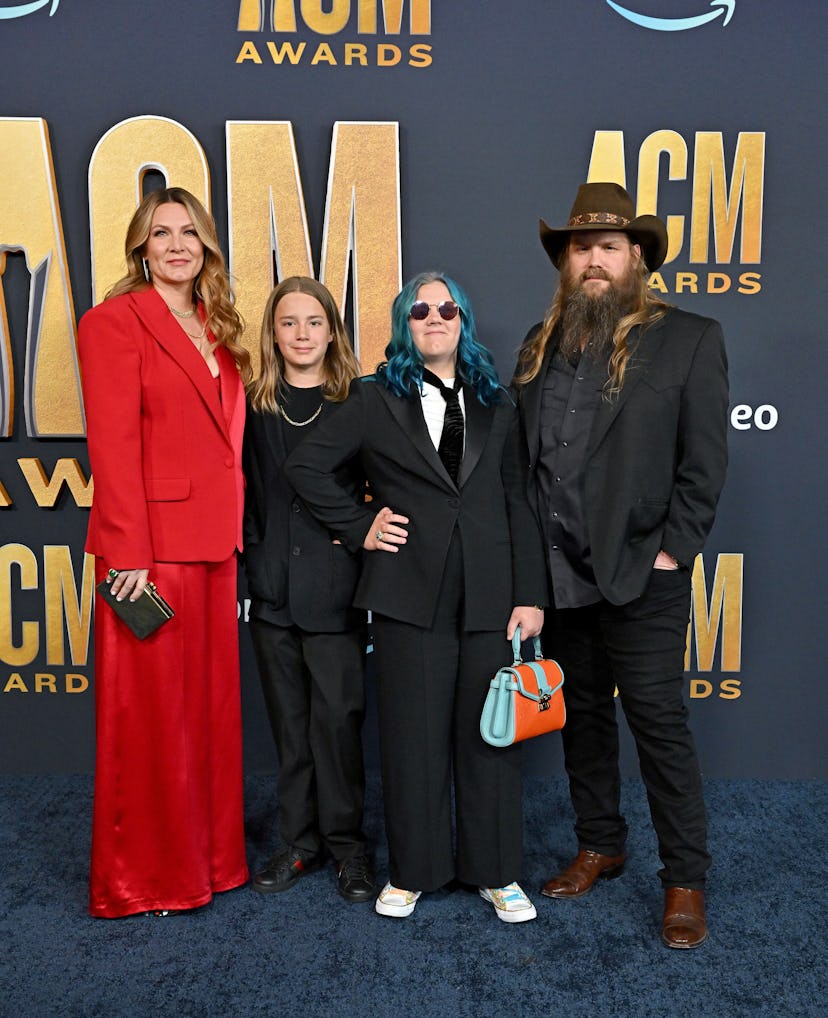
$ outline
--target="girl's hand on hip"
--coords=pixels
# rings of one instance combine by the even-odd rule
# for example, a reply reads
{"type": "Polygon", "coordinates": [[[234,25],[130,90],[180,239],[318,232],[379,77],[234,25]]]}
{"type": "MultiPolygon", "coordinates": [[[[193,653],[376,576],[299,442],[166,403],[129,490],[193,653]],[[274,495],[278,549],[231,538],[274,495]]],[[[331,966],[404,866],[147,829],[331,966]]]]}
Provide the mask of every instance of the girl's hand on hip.
{"type": "Polygon", "coordinates": [[[383,507],[376,515],[363,542],[363,548],[368,551],[382,551],[395,553],[399,550],[399,546],[406,544],[408,532],[403,525],[409,523],[408,517],[395,513],[390,507],[383,507]]]}

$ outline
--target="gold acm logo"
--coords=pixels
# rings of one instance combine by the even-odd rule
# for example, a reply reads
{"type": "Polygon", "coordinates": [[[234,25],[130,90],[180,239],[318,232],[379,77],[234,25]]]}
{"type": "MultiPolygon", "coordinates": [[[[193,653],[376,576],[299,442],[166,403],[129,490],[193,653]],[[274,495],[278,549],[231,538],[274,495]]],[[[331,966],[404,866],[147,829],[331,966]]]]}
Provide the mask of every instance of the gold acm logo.
{"type": "Polygon", "coordinates": [[[658,294],[691,294],[752,296],[762,291],[761,257],[763,226],[766,142],[765,131],[740,131],[733,138],[716,129],[699,130],[691,134],[663,128],[638,141],[617,130],[597,130],[594,135],[587,177],[589,181],[615,181],[628,189],[637,199],[637,214],[658,214],[667,224],[668,248],[663,267],[651,275],[650,286],[658,294]],[[637,196],[627,182],[627,150],[637,142],[637,196]]]}
{"type": "MultiPolygon", "coordinates": [[[[387,342],[388,310],[401,285],[401,220],[398,123],[338,121],[333,125],[327,191],[309,199],[323,204],[324,226],[319,252],[313,252],[294,128],[289,121],[229,121],[225,122],[229,260],[238,306],[246,322],[257,322],[271,288],[289,274],[319,277],[336,297],[343,314],[350,308],[355,351],[365,371],[374,370],[387,342]]],[[[0,118],[0,441],[14,437],[15,405],[22,406],[26,434],[33,439],[83,437],[85,428],[76,344],[76,316],[61,206],[48,129],[43,117],[0,118]],[[3,278],[8,254],[22,254],[30,277],[26,331],[20,351],[13,351],[3,278]]],[[[212,170],[201,142],[182,123],[149,114],[119,122],[104,133],[92,153],[88,170],[92,303],[98,303],[124,270],[123,236],[142,193],[144,174],[153,170],[197,195],[209,209],[212,170]]],[[[91,503],[91,489],[74,461],[61,461],[62,472],[46,476],[35,461],[20,458],[18,465],[39,505],[45,505],[65,481],[80,506],[91,503]]],[[[0,465],[0,510],[13,506],[5,484],[9,460],[0,465]]],[[[255,329],[248,329],[245,340],[257,365],[259,357],[255,329]]]]}
{"type": "Polygon", "coordinates": [[[420,69],[432,66],[432,45],[418,38],[431,36],[431,0],[277,0],[240,0],[237,21],[237,32],[246,34],[235,57],[236,64],[259,66],[395,67],[404,66],[420,69]],[[268,33],[274,38],[261,38],[268,33]]]}

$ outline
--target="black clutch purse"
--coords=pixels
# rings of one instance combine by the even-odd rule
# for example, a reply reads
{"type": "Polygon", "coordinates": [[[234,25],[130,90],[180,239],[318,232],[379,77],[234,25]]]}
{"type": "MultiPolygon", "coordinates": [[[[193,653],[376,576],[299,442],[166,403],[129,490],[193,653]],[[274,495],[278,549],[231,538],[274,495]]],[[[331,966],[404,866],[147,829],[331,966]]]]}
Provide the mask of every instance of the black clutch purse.
{"type": "MultiPolygon", "coordinates": [[[[97,587],[97,591],[138,639],[144,639],[153,633],[165,623],[174,617],[174,611],[159,593],[153,583],[148,583],[140,597],[133,602],[127,598],[119,602],[113,594],[109,583],[104,579],[97,587]]],[[[117,576],[117,571],[110,569],[110,578],[117,576]]]]}

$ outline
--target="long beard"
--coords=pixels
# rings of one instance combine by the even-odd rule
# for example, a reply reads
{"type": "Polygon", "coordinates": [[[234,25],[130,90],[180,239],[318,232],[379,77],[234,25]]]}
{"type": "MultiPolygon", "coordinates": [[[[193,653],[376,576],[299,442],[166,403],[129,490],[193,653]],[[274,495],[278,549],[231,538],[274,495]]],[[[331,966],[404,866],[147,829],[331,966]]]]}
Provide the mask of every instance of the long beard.
{"type": "Polygon", "coordinates": [[[559,346],[562,354],[573,364],[577,363],[583,350],[587,349],[595,361],[605,358],[607,351],[612,347],[615,330],[621,318],[630,313],[634,306],[636,294],[636,279],[633,271],[629,271],[620,279],[613,281],[599,270],[590,270],[575,281],[568,277],[562,281],[561,336],[559,346]],[[610,282],[610,287],[600,294],[590,295],[583,290],[584,278],[586,274],[606,279],[610,282]]]}

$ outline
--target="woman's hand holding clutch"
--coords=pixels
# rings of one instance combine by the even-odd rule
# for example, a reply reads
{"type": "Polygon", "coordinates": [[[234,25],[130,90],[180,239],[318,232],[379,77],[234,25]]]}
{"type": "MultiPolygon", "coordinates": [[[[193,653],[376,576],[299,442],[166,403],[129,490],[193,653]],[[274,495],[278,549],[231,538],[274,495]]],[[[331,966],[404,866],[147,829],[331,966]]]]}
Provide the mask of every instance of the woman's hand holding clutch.
{"type": "MultiPolygon", "coordinates": [[[[129,570],[117,570],[116,575],[109,580],[111,591],[119,601],[128,598],[134,602],[141,596],[147,583],[149,571],[148,569],[133,569],[129,570]]],[[[113,569],[109,571],[111,577],[113,569]]]]}

